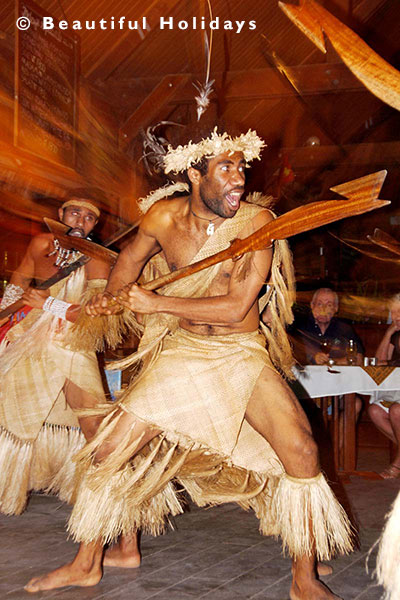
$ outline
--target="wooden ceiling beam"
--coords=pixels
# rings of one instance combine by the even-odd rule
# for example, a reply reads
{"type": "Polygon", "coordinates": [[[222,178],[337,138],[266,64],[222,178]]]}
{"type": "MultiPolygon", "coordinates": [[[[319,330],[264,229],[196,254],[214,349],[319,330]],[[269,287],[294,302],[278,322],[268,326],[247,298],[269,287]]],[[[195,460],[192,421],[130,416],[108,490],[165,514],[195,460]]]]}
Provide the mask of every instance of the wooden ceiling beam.
{"type": "Polygon", "coordinates": [[[180,0],[164,0],[160,2],[156,0],[144,4],[144,8],[140,13],[140,18],[132,19],[138,21],[138,29],[132,31],[126,27],[123,33],[117,37],[116,43],[108,47],[106,52],[102,52],[97,60],[93,62],[92,57],[82,59],[82,71],[85,77],[94,82],[97,78],[104,80],[108,78],[111,74],[124,60],[128,56],[132,54],[152,31],[150,25],[158,22],[160,17],[171,14],[180,0]],[[144,29],[140,27],[144,16],[147,20],[147,28],[144,29]]]}
{"type": "MultiPolygon", "coordinates": [[[[288,67],[287,70],[292,79],[296,81],[298,88],[302,95],[312,95],[324,93],[333,93],[365,89],[344,65],[319,63],[312,65],[300,65],[296,67],[288,67]]],[[[268,98],[293,96],[295,92],[288,86],[277,69],[271,68],[266,69],[229,73],[226,79],[224,94],[225,100],[268,98]]],[[[216,87],[219,83],[219,77],[216,81],[216,87]]]]}
{"type": "Polygon", "coordinates": [[[161,119],[167,105],[173,100],[184,85],[188,83],[189,75],[181,74],[183,75],[169,75],[163,78],[161,82],[159,83],[125,122],[119,130],[119,145],[122,150],[125,149],[130,142],[139,132],[141,128],[144,128],[151,123],[155,123],[161,119]]]}
{"type": "Polygon", "coordinates": [[[400,142],[373,142],[369,143],[353,144],[344,145],[340,147],[333,145],[290,148],[282,148],[282,153],[286,153],[289,158],[290,165],[294,169],[314,169],[332,163],[336,165],[344,164],[348,165],[367,166],[374,168],[377,166],[389,167],[388,166],[400,163],[400,142]]]}
{"type": "MultiPolygon", "coordinates": [[[[295,92],[290,87],[275,67],[251,70],[230,72],[226,75],[222,73],[211,73],[216,82],[214,87],[219,89],[224,81],[224,100],[244,100],[261,99],[293,96],[295,92]]],[[[318,63],[288,67],[288,71],[303,95],[312,95],[356,91],[365,91],[365,87],[352,74],[343,63],[334,64],[318,63]]],[[[137,88],[142,89],[146,87],[151,90],[160,82],[160,78],[151,77],[145,78],[114,81],[110,80],[107,84],[109,98],[114,97],[120,101],[122,95],[124,95],[126,104],[133,97],[137,88]]],[[[195,94],[192,82],[201,78],[201,74],[187,74],[187,84],[180,89],[179,102],[183,103],[192,102],[195,94]]]]}

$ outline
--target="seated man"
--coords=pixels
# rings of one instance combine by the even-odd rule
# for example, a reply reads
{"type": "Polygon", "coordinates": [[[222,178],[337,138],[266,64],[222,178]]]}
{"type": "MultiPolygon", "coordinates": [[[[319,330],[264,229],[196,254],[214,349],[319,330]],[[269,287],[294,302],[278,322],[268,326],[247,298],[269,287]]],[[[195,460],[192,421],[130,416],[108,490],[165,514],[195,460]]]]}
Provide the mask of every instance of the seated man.
{"type": "MultiPolygon", "coordinates": [[[[371,396],[368,413],[375,426],[386,436],[397,445],[397,451],[393,462],[379,474],[385,479],[391,479],[400,478],[400,449],[399,445],[400,433],[400,390],[378,392],[371,396]]],[[[393,364],[399,364],[400,358],[400,292],[389,299],[389,307],[391,314],[392,322],[387,329],[377,349],[376,354],[378,361],[383,362],[389,361],[393,364]]]]}
{"type": "MultiPolygon", "coordinates": [[[[353,364],[361,365],[364,352],[363,343],[351,325],[342,319],[335,316],[339,307],[339,301],[337,293],[329,288],[320,288],[315,291],[310,304],[311,312],[306,321],[295,328],[301,335],[301,340],[305,349],[306,359],[309,364],[323,365],[332,360],[338,365],[347,365],[349,361],[349,348],[350,344],[354,353],[353,364]]],[[[355,399],[356,420],[362,410],[362,399],[357,395],[355,399]]],[[[341,397],[339,407],[343,411],[343,401],[341,397]]],[[[342,438],[339,444],[343,444],[342,438]]]]}
{"type": "Polygon", "coordinates": [[[361,340],[352,326],[345,321],[335,316],[339,307],[339,300],[336,292],[328,288],[320,288],[315,291],[310,304],[311,312],[307,320],[297,327],[304,343],[308,363],[321,365],[327,364],[330,358],[334,359],[335,363],[344,365],[348,363],[347,354],[348,345],[352,343],[356,350],[354,364],[361,364],[364,348],[361,340]]]}

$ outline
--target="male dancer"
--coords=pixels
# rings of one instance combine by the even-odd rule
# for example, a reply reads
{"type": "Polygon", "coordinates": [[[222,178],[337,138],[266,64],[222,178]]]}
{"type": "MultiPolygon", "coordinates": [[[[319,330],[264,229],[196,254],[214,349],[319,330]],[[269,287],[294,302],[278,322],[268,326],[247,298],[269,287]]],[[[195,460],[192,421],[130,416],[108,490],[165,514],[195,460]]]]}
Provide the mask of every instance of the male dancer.
{"type": "MultiPolygon", "coordinates": [[[[74,252],[62,248],[51,233],[42,233],[32,239],[18,268],[13,274],[5,292],[0,308],[5,308],[21,297],[32,310],[9,330],[2,345],[3,350],[0,356],[1,387],[0,392],[0,510],[6,514],[19,514],[25,507],[29,490],[49,489],[60,494],[61,499],[70,500],[74,467],[70,458],[96,431],[99,418],[87,417],[77,419],[73,411],[79,408],[92,407],[105,398],[96,358],[93,351],[76,352],[67,347],[72,341],[72,325],[66,321],[73,313],[69,304],[81,300],[89,288],[95,293],[103,288],[109,272],[108,264],[92,260],[48,290],[38,290],[30,286],[31,282],[45,280],[56,274],[60,267],[78,257],[74,252]]],[[[73,192],[59,210],[59,219],[71,228],[70,235],[84,238],[92,231],[101,213],[87,191],[79,189],[73,192]]]]}
{"type": "Polygon", "coordinates": [[[292,361],[283,327],[291,319],[290,300],[284,281],[290,276],[291,264],[285,242],[243,257],[235,262],[227,261],[164,287],[158,294],[143,290],[135,284],[144,267],[143,279],[149,279],[206,257],[226,247],[232,239],[249,235],[272,219],[270,211],[241,200],[244,190],[246,164],[258,156],[263,143],[253,131],[235,138],[214,131],[207,139],[169,150],[164,163],[166,171],[185,172],[190,183],[189,196],[160,200],[178,187],[156,192],[141,204],[148,209],[135,240],[120,254],[104,294],[95,297],[86,309],[95,318],[112,314],[124,307],[144,316],[144,332],[137,357],[143,363],[141,374],[103,424],[99,433],[80,454],[81,465],[87,468],[70,521],[70,529],[82,546],[73,562],[45,576],[31,580],[25,589],[31,592],[69,585],[92,586],[101,579],[103,544],[140,527],[156,535],[162,529],[166,515],[183,512],[178,493],[171,483],[175,479],[199,505],[235,501],[256,511],[262,533],[280,535],[293,560],[293,580],[290,592],[291,600],[325,600],[338,598],[318,580],[315,569],[316,559],[330,558],[335,551],[348,552],[352,547],[349,523],[319,470],[318,452],[307,420],[295,397],[273,366],[288,373],[292,361]],[[272,316],[266,351],[264,337],[259,331],[258,293],[268,277],[274,287],[271,309],[272,316]]]}

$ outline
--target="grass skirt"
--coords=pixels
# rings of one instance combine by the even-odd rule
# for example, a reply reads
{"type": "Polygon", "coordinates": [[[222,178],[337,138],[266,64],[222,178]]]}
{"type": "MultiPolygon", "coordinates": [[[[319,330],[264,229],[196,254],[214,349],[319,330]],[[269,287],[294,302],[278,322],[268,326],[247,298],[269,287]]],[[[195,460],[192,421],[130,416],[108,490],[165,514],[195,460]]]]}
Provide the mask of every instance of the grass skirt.
{"type": "Polygon", "coordinates": [[[75,476],[76,466],[71,458],[84,446],[85,438],[78,428],[44,425],[35,442],[21,440],[9,432],[0,427],[0,463],[1,467],[0,488],[0,509],[2,513],[10,515],[19,514],[23,511],[26,505],[30,491],[42,491],[58,495],[62,501],[70,502],[75,485],[75,476]]]}
{"type": "Polygon", "coordinates": [[[384,586],[386,592],[384,596],[384,600],[398,600],[400,597],[400,493],[399,493],[387,517],[387,521],[380,540],[379,549],[377,560],[377,577],[380,584],[384,586]]]}
{"type": "Polygon", "coordinates": [[[352,548],[351,530],[347,517],[321,474],[312,479],[300,480],[288,477],[273,449],[245,420],[246,406],[260,373],[270,362],[259,333],[234,334],[209,338],[180,330],[165,339],[161,354],[150,368],[131,386],[116,409],[106,417],[96,437],[77,455],[83,476],[68,528],[76,541],[89,543],[100,538],[105,542],[113,542],[120,534],[128,534],[138,528],[155,536],[162,532],[170,516],[183,512],[184,502],[181,491],[185,490],[198,506],[236,502],[244,508],[254,510],[260,522],[260,532],[266,535],[281,535],[286,550],[293,556],[311,554],[315,548],[319,559],[327,559],[337,552],[349,552],[352,548]],[[104,441],[113,436],[120,421],[127,412],[132,416],[132,432],[136,421],[144,422],[162,432],[135,455],[141,444],[140,436],[128,435],[118,441],[117,448],[98,465],[94,465],[95,456],[104,441]]]}

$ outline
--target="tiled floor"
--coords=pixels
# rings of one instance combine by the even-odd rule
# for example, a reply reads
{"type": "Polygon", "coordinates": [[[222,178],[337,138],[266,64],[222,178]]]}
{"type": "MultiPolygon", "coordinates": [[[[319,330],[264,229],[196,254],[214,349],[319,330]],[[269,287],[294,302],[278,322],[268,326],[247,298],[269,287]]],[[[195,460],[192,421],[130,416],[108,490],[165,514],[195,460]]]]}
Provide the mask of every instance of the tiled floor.
{"type": "MultiPolygon", "coordinates": [[[[107,568],[99,585],[93,588],[70,588],[37,594],[39,598],[65,600],[131,600],[191,600],[201,598],[207,600],[287,600],[290,582],[290,561],[282,557],[279,542],[259,536],[255,516],[231,504],[206,510],[193,507],[175,520],[176,529],[158,538],[142,537],[143,564],[139,569],[129,570],[107,568]]],[[[53,568],[74,556],[76,548],[72,541],[67,542],[64,527],[70,509],[53,498],[35,495],[31,500],[27,511],[20,517],[0,517],[0,531],[2,543],[0,549],[0,599],[21,600],[31,597],[22,588],[29,578],[53,568]]],[[[379,600],[383,591],[374,584],[372,576],[376,551],[372,551],[369,561],[370,574],[366,570],[367,555],[380,533],[385,515],[400,486],[398,481],[371,481],[353,477],[350,483],[336,488],[339,495],[346,494],[360,527],[360,549],[352,555],[333,560],[334,574],[324,579],[332,589],[346,600],[379,600]]],[[[368,456],[362,459],[368,463],[368,456]]]]}

